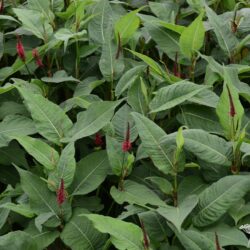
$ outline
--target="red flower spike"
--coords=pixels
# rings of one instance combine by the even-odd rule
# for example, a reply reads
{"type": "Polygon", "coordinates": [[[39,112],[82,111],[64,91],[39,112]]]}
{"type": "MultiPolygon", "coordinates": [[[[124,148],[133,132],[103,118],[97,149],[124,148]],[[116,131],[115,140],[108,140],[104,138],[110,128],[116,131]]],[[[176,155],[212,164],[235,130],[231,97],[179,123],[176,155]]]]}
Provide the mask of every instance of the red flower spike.
{"type": "Polygon", "coordinates": [[[234,105],[232,96],[230,91],[228,87],[227,85],[227,87],[228,93],[230,105],[230,112],[229,113],[231,117],[234,117],[236,114],[235,106],[234,105]]]}
{"type": "Polygon", "coordinates": [[[130,141],[130,126],[128,122],[128,124],[126,133],[126,137],[124,141],[123,140],[122,148],[123,152],[128,152],[132,147],[132,145],[130,141]]]}
{"type": "Polygon", "coordinates": [[[32,51],[32,55],[35,60],[38,67],[44,67],[44,66],[41,59],[39,55],[39,53],[37,49],[33,49],[32,51]]]}
{"type": "Polygon", "coordinates": [[[140,220],[140,222],[143,234],[143,239],[144,249],[149,249],[150,245],[150,243],[149,238],[146,231],[145,226],[142,220],[140,220]]]}
{"type": "Polygon", "coordinates": [[[20,37],[18,35],[17,37],[17,43],[16,45],[17,53],[20,59],[21,59],[24,63],[26,59],[25,54],[24,48],[20,37]]]}
{"type": "Polygon", "coordinates": [[[60,207],[64,202],[66,197],[65,196],[64,180],[62,179],[61,178],[60,186],[58,190],[57,191],[57,202],[60,207]]]}
{"type": "Polygon", "coordinates": [[[4,0],[0,0],[0,13],[3,13],[4,9],[4,0]]]}
{"type": "Polygon", "coordinates": [[[222,250],[220,246],[218,236],[216,232],[215,233],[215,238],[216,250],[222,250]]]}
{"type": "Polygon", "coordinates": [[[101,136],[100,133],[96,133],[95,136],[95,145],[100,147],[101,146],[103,145],[103,141],[101,136]]]}

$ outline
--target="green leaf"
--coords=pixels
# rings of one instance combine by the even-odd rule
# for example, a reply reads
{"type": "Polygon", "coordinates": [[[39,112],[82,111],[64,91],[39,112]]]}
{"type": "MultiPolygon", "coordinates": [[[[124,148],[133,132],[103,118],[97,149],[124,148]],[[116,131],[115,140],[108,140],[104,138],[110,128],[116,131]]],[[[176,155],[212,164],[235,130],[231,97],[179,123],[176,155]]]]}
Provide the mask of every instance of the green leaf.
{"type": "Polygon", "coordinates": [[[117,84],[115,90],[115,95],[118,97],[132,85],[141,73],[145,70],[146,66],[144,65],[138,65],[128,70],[122,75],[117,84]]]}
{"type": "Polygon", "coordinates": [[[121,220],[106,216],[93,214],[89,214],[91,215],[83,215],[86,217],[90,220],[91,220],[95,228],[99,231],[103,233],[107,233],[110,234],[111,238],[110,239],[112,243],[117,249],[122,250],[143,250],[143,242],[142,244],[143,237],[141,229],[136,225],[128,222],[121,221],[121,220]]]}
{"type": "Polygon", "coordinates": [[[191,212],[194,209],[198,202],[198,196],[194,195],[189,195],[191,196],[186,197],[181,203],[176,206],[178,207],[174,207],[166,205],[165,207],[161,207],[156,210],[159,214],[165,218],[174,225],[179,232],[181,232],[181,227],[184,221],[191,212]]]}
{"type": "Polygon", "coordinates": [[[230,216],[234,219],[235,223],[236,226],[239,221],[241,219],[247,215],[249,215],[250,213],[250,203],[248,203],[246,204],[244,199],[241,199],[238,203],[232,206],[229,211],[230,216]]]}
{"type": "Polygon", "coordinates": [[[28,224],[30,225],[25,229],[25,232],[29,234],[35,241],[37,247],[36,250],[43,250],[55,241],[55,240],[60,234],[60,232],[58,231],[53,231],[43,228],[43,231],[41,232],[38,231],[34,224],[34,221],[32,221],[28,224]]]}
{"type": "Polygon", "coordinates": [[[71,187],[70,190],[71,195],[82,195],[87,194],[95,190],[105,179],[110,170],[110,166],[108,160],[107,155],[105,151],[99,151],[90,154],[77,163],[77,166],[75,176],[71,187]]]}
{"type": "Polygon", "coordinates": [[[59,155],[58,152],[51,147],[46,143],[41,140],[33,138],[28,136],[20,137],[15,137],[15,138],[29,154],[33,156],[36,160],[46,168],[49,170],[53,170],[56,166],[57,163],[59,159],[59,155]]]}
{"type": "Polygon", "coordinates": [[[14,8],[12,9],[22,23],[24,28],[28,31],[35,35],[37,37],[41,39],[44,39],[51,36],[53,32],[53,30],[51,26],[48,21],[44,17],[43,19],[43,14],[39,11],[35,10],[31,10],[23,8],[14,8]],[[45,32],[46,29],[46,34],[45,32]]]}
{"type": "Polygon", "coordinates": [[[133,11],[132,11],[121,17],[115,24],[115,31],[116,37],[120,36],[121,41],[122,45],[125,45],[134,34],[139,27],[140,23],[140,20],[138,16],[136,14],[142,9],[138,9],[133,11]]]}
{"type": "Polygon", "coordinates": [[[40,79],[44,82],[54,83],[69,82],[79,82],[79,80],[71,76],[68,76],[66,72],[64,70],[60,70],[60,71],[55,72],[52,77],[43,77],[40,79]]]}
{"type": "Polygon", "coordinates": [[[40,134],[50,141],[60,145],[60,141],[65,135],[72,126],[72,122],[64,112],[59,106],[49,101],[49,100],[38,94],[34,94],[27,90],[26,88],[18,87],[18,89],[25,101],[25,104],[28,108],[35,123],[37,129],[40,134]]]}
{"type": "MultiPolygon", "coordinates": [[[[183,131],[183,135],[185,140],[184,148],[188,151],[193,153],[195,155],[200,159],[210,163],[221,165],[229,166],[231,163],[231,157],[232,149],[231,144],[220,137],[208,133],[202,130],[196,129],[189,129],[183,131]]],[[[161,140],[160,145],[165,146],[171,141],[172,141],[175,134],[172,134],[167,136],[161,140]]]]}
{"type": "Polygon", "coordinates": [[[9,202],[10,202],[10,198],[8,197],[6,197],[0,200],[0,231],[6,222],[8,218],[10,210],[6,208],[2,207],[5,204],[9,202]]]}
{"type": "Polygon", "coordinates": [[[247,237],[245,236],[243,232],[241,232],[237,227],[233,227],[231,224],[230,226],[223,223],[220,223],[216,225],[205,229],[205,230],[202,231],[203,235],[207,236],[211,240],[213,241],[215,237],[215,232],[217,233],[219,242],[221,247],[230,246],[246,246],[247,248],[248,242],[247,237]]]}
{"type": "Polygon", "coordinates": [[[193,223],[197,226],[202,227],[209,225],[213,223],[219,219],[230,209],[230,207],[237,203],[250,189],[249,180],[249,176],[227,176],[222,178],[218,181],[207,188],[202,193],[199,197],[199,209],[196,215],[193,219],[193,223]]]}
{"type": "Polygon", "coordinates": [[[118,79],[121,75],[123,71],[125,66],[124,64],[123,55],[118,56],[117,58],[117,50],[119,49],[115,43],[111,38],[107,39],[106,39],[102,47],[102,52],[101,57],[99,63],[100,70],[103,76],[107,81],[111,82],[114,80],[118,79]]]}
{"type": "Polygon", "coordinates": [[[233,133],[232,130],[237,128],[235,127],[238,126],[238,132],[241,128],[241,121],[244,114],[244,109],[240,101],[238,92],[234,85],[233,76],[235,72],[231,69],[224,67],[224,82],[223,91],[220,97],[219,103],[218,104],[216,108],[216,112],[219,118],[221,126],[223,127],[225,134],[227,138],[231,138],[233,133]],[[230,114],[230,102],[228,88],[229,90],[231,95],[235,110],[236,113],[234,117],[232,118],[230,114]],[[232,123],[234,123],[235,128],[234,129],[232,123]]]}
{"type": "Polygon", "coordinates": [[[156,167],[164,173],[167,174],[173,169],[173,164],[168,153],[169,145],[165,146],[160,144],[160,141],[166,134],[163,130],[152,121],[142,115],[138,113],[131,113],[135,121],[138,132],[142,141],[143,147],[147,154],[148,155],[149,155],[153,162],[156,167]]]}
{"type": "Polygon", "coordinates": [[[90,15],[94,15],[94,19],[93,17],[88,24],[88,30],[90,39],[95,41],[94,42],[97,44],[102,44],[107,40],[105,39],[110,39],[112,33],[113,25],[113,13],[112,9],[108,0],[98,0],[92,7],[90,11],[90,15]]]}
{"type": "Polygon", "coordinates": [[[36,244],[35,241],[29,234],[22,231],[13,231],[15,232],[11,232],[2,236],[0,236],[0,249],[19,250],[37,250],[36,244]]]}
{"type": "Polygon", "coordinates": [[[19,214],[25,216],[23,217],[31,218],[35,216],[35,215],[28,205],[26,204],[15,204],[10,202],[6,202],[8,203],[5,203],[1,205],[0,204],[0,208],[4,208],[12,211],[19,214]]]}
{"type": "Polygon", "coordinates": [[[50,172],[49,177],[48,179],[49,183],[53,183],[53,186],[58,188],[60,187],[61,179],[65,180],[64,181],[65,188],[68,188],[72,182],[75,174],[76,165],[75,158],[75,150],[74,143],[69,143],[63,150],[59,159],[56,169],[52,172],[50,172]]]}
{"type": "Polygon", "coordinates": [[[142,60],[157,74],[163,77],[168,79],[168,77],[159,64],[149,57],[140,53],[138,53],[138,52],[127,49],[130,52],[134,55],[141,59],[142,60]]]}
{"type": "Polygon", "coordinates": [[[122,102],[120,101],[113,102],[111,101],[99,101],[101,102],[96,102],[91,104],[87,110],[82,112],[78,113],[77,120],[72,129],[67,133],[66,138],[62,140],[64,142],[75,141],[81,138],[86,137],[93,134],[97,132],[101,129],[106,125],[107,125],[113,116],[115,108],[122,102]]]}
{"type": "Polygon", "coordinates": [[[0,123],[0,146],[7,146],[10,141],[16,136],[28,135],[35,134],[37,131],[32,120],[26,117],[18,115],[8,115],[10,116],[6,116],[4,120],[0,123]]]}
{"type": "Polygon", "coordinates": [[[87,210],[78,208],[76,210],[75,208],[73,215],[71,219],[65,226],[60,236],[63,242],[73,250],[85,249],[94,250],[102,250],[105,243],[106,236],[100,233],[93,227],[91,222],[87,219],[83,217],[79,217],[79,215],[83,215],[87,217],[88,219],[89,213],[87,210]]]}
{"type": "Polygon", "coordinates": [[[155,206],[165,206],[165,203],[152,191],[144,185],[136,183],[136,182],[130,180],[126,180],[124,183],[123,190],[118,190],[114,185],[111,189],[110,193],[114,200],[119,204],[124,204],[122,203],[127,202],[130,204],[136,204],[144,207],[148,204],[155,206]]]}
{"type": "Polygon", "coordinates": [[[146,180],[148,180],[154,184],[156,186],[165,194],[172,194],[173,190],[173,187],[170,181],[169,182],[166,178],[155,176],[149,176],[151,177],[147,177],[146,180]]]}
{"type": "Polygon", "coordinates": [[[223,22],[221,17],[217,16],[216,14],[210,7],[206,6],[205,5],[206,12],[209,22],[213,29],[217,38],[218,44],[227,55],[229,57],[231,56],[233,51],[236,47],[238,43],[238,41],[236,37],[231,31],[229,27],[231,26],[227,25],[224,25],[224,22],[223,22]]]}
{"type": "Polygon", "coordinates": [[[189,82],[183,81],[178,83],[177,83],[161,88],[157,91],[156,95],[150,104],[151,113],[154,112],[158,112],[172,108],[188,100],[195,95],[208,87],[204,86],[202,86],[189,82]]]}
{"type": "Polygon", "coordinates": [[[58,217],[59,211],[59,207],[58,207],[55,194],[48,190],[46,183],[42,181],[39,177],[35,175],[30,172],[22,170],[18,168],[19,169],[17,169],[20,175],[21,179],[21,186],[25,193],[28,195],[30,203],[30,207],[34,213],[39,214],[50,212],[53,213],[57,220],[60,220],[59,215],[58,217]]]}
{"type": "Polygon", "coordinates": [[[203,16],[203,12],[181,33],[180,40],[180,48],[182,53],[190,59],[193,57],[197,50],[198,51],[202,47],[204,39],[205,33],[205,29],[202,20],[203,16]]]}
{"type": "Polygon", "coordinates": [[[216,245],[215,244],[215,240],[212,240],[206,237],[206,236],[199,232],[191,230],[182,230],[182,232],[177,232],[176,234],[181,243],[185,248],[185,249],[200,250],[206,249],[207,250],[215,250],[216,245]]]}

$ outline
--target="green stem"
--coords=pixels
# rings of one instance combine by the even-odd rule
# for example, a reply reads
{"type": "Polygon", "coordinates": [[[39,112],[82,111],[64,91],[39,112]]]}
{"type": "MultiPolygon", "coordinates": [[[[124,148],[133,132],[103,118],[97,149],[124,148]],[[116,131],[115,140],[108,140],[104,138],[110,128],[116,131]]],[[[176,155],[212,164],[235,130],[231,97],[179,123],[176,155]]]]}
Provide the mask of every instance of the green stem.
{"type": "Polygon", "coordinates": [[[79,43],[77,39],[76,42],[76,55],[75,70],[75,75],[78,80],[79,77],[79,68],[80,62],[79,47],[79,43]]]}
{"type": "Polygon", "coordinates": [[[111,241],[110,237],[106,242],[102,250],[108,250],[112,244],[111,241]]]}
{"type": "Polygon", "coordinates": [[[29,76],[29,81],[31,81],[32,77],[32,76],[27,64],[24,62],[25,67],[29,76]]]}

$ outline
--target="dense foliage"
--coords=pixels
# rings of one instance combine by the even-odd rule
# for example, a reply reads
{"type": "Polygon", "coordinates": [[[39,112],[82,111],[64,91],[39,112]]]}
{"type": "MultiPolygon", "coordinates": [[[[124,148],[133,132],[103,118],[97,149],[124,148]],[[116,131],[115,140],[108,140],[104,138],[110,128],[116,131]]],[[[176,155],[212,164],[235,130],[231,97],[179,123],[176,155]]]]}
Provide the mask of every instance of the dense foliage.
{"type": "Polygon", "coordinates": [[[105,250],[111,249],[128,250],[196,250],[247,249],[250,218],[250,179],[249,175],[250,153],[249,127],[250,77],[250,7],[248,1],[222,0],[205,1],[199,0],[131,0],[127,1],[89,0],[0,0],[0,217],[0,250],[38,250],[42,249],[105,250]]]}

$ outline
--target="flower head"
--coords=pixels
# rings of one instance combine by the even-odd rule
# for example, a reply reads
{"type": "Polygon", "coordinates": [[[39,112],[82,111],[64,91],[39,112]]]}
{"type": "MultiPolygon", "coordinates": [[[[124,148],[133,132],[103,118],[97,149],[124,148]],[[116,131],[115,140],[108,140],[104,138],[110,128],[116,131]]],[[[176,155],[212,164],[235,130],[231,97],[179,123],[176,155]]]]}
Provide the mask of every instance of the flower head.
{"type": "Polygon", "coordinates": [[[231,117],[234,117],[236,114],[236,112],[232,96],[228,86],[227,87],[228,92],[230,107],[230,112],[229,113],[231,117]]]}
{"type": "Polygon", "coordinates": [[[130,126],[128,122],[128,124],[126,134],[125,140],[124,140],[122,144],[122,148],[123,152],[125,152],[129,151],[132,147],[132,145],[130,141],[130,126]]]}
{"type": "Polygon", "coordinates": [[[65,194],[64,181],[65,180],[61,179],[60,186],[58,190],[57,191],[57,202],[60,207],[64,202],[66,198],[65,194]]]}
{"type": "Polygon", "coordinates": [[[16,47],[17,53],[20,59],[21,59],[24,63],[26,59],[24,48],[22,43],[21,38],[20,36],[17,36],[17,42],[16,47]]]}
{"type": "Polygon", "coordinates": [[[44,66],[41,59],[39,55],[39,53],[37,49],[33,49],[32,51],[32,55],[35,60],[38,67],[44,67],[44,66]]]}
{"type": "Polygon", "coordinates": [[[100,146],[99,147],[103,145],[103,141],[101,136],[100,133],[96,133],[95,136],[95,141],[94,141],[96,146],[100,146]]]}

